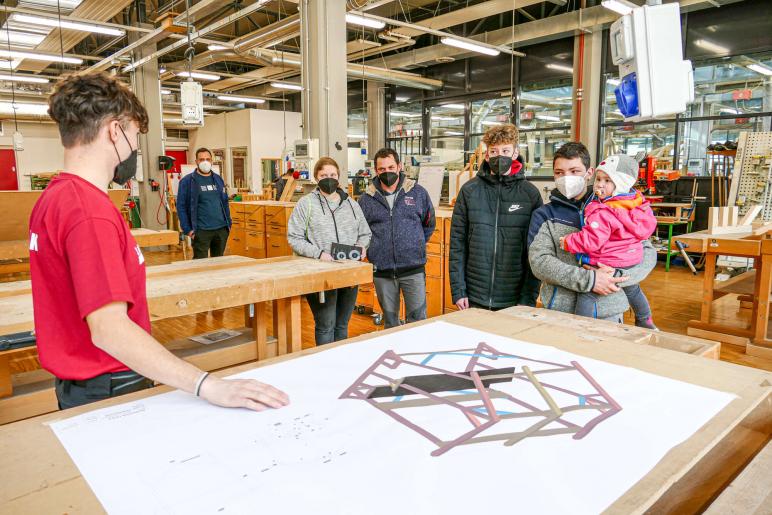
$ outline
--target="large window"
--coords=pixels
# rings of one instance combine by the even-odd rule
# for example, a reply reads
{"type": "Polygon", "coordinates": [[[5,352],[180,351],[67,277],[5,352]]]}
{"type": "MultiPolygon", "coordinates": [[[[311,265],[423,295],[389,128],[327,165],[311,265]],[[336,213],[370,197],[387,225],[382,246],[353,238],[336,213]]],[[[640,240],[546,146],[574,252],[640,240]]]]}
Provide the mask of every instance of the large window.
{"type": "Polygon", "coordinates": [[[422,155],[422,124],[421,101],[414,101],[412,102],[399,102],[390,105],[388,115],[388,123],[387,146],[396,150],[404,160],[408,157],[422,155]]]}
{"type": "Polygon", "coordinates": [[[527,84],[522,86],[519,96],[519,121],[520,137],[519,150],[525,161],[527,174],[537,176],[552,176],[552,156],[561,145],[571,140],[571,122],[573,89],[570,80],[557,80],[555,81],[527,84]]]}
{"type": "Polygon", "coordinates": [[[465,115],[466,103],[451,102],[430,107],[429,111],[430,117],[430,152],[432,156],[437,156],[440,162],[445,163],[447,169],[452,170],[462,169],[464,165],[465,135],[465,115]]]}

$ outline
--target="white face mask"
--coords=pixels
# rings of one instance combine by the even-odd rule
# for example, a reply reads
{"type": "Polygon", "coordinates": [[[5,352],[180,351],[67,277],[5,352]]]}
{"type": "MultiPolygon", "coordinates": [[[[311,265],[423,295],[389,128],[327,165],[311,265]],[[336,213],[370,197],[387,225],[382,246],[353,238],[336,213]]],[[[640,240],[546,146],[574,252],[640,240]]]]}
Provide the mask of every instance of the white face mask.
{"type": "Polygon", "coordinates": [[[211,171],[212,167],[212,163],[209,161],[201,161],[198,165],[199,170],[204,173],[208,173],[211,171]]]}
{"type": "Polygon", "coordinates": [[[571,175],[567,176],[560,176],[555,182],[557,189],[568,199],[573,199],[586,192],[587,187],[587,183],[584,176],[571,175]]]}

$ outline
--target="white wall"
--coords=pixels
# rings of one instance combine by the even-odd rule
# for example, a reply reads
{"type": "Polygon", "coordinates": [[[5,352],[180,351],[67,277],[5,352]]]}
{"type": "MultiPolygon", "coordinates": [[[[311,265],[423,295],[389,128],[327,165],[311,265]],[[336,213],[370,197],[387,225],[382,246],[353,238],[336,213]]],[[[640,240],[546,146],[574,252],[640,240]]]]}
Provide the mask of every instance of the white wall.
{"type": "MultiPolygon", "coordinates": [[[[63,157],[64,149],[60,141],[58,130],[55,124],[42,122],[26,122],[19,122],[18,127],[24,138],[24,151],[16,151],[17,177],[20,190],[30,190],[30,179],[29,175],[42,172],[54,172],[63,168],[63,157]]],[[[3,124],[4,133],[0,138],[0,148],[13,148],[12,136],[15,131],[13,120],[4,119],[3,124]]]]}
{"type": "Polygon", "coordinates": [[[262,175],[261,158],[281,158],[285,145],[291,145],[302,136],[301,122],[302,118],[300,113],[263,110],[264,109],[244,109],[206,117],[204,127],[189,131],[189,140],[188,159],[192,164],[195,160],[194,151],[201,146],[211,149],[225,149],[229,176],[231,163],[231,152],[233,148],[244,147],[248,148],[249,172],[253,191],[262,191],[262,175]]]}

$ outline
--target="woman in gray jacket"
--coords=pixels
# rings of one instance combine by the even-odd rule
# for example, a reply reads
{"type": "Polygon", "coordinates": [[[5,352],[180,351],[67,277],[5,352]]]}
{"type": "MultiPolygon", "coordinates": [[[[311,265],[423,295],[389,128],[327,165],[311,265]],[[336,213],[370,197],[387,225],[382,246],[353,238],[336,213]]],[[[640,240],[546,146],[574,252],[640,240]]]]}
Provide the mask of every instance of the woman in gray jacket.
{"type": "MultiPolygon", "coordinates": [[[[358,203],[354,201],[339,186],[339,166],[331,157],[321,157],[315,165],[313,173],[318,185],[317,189],[301,198],[297,203],[290,218],[288,226],[288,242],[296,254],[307,257],[332,262],[331,244],[336,243],[361,247],[363,259],[371,238],[371,232],[358,203]]],[[[315,341],[319,345],[346,339],[348,335],[348,324],[356,302],[358,287],[355,286],[306,295],[306,299],[313,314],[315,322],[315,341]]]]}

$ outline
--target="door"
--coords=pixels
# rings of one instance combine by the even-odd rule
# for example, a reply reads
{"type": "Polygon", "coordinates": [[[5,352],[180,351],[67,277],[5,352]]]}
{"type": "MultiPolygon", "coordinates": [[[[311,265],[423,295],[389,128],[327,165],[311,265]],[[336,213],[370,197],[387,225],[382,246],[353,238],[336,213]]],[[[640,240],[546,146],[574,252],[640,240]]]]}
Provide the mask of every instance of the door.
{"type": "Polygon", "coordinates": [[[0,190],[18,190],[17,170],[16,165],[15,153],[13,149],[0,149],[0,190]]]}

